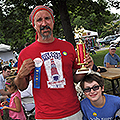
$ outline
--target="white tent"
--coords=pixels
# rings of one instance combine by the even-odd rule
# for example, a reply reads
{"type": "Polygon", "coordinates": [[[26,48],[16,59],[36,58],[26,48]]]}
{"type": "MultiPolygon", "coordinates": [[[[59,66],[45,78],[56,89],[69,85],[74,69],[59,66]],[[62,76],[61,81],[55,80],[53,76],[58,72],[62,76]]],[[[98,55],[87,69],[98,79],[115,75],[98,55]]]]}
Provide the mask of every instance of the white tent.
{"type": "Polygon", "coordinates": [[[7,61],[11,60],[9,59],[14,59],[14,56],[12,51],[11,50],[10,46],[9,45],[1,44],[0,45],[0,58],[4,61],[2,62],[7,61]]]}
{"type": "Polygon", "coordinates": [[[98,33],[94,31],[86,30],[84,30],[82,34],[80,34],[78,33],[80,32],[72,32],[75,34],[74,38],[76,39],[80,37],[80,35],[81,35],[82,39],[83,38],[96,37],[97,38],[98,37],[98,33]]]}
{"type": "Polygon", "coordinates": [[[10,51],[11,50],[9,45],[1,44],[0,45],[0,52],[3,51],[10,51]]]}
{"type": "Polygon", "coordinates": [[[86,30],[84,30],[83,34],[82,32],[82,37],[98,37],[98,33],[94,31],[86,30]]]}

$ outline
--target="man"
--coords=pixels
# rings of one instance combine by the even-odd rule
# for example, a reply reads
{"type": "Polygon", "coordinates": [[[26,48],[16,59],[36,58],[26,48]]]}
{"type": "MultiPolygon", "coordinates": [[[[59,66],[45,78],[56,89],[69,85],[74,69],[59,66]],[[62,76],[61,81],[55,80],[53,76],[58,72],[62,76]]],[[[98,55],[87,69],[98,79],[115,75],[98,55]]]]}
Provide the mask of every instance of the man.
{"type": "Polygon", "coordinates": [[[6,77],[8,77],[9,76],[11,72],[11,68],[8,66],[4,66],[2,72],[2,74],[0,74],[0,100],[5,99],[8,97],[6,96],[11,94],[10,93],[6,91],[5,90],[5,85],[6,77]]]}
{"type": "Polygon", "coordinates": [[[0,56],[0,71],[2,71],[2,65],[3,61],[0,56]]]}
{"type": "MultiPolygon", "coordinates": [[[[33,9],[33,10],[30,16],[30,20],[37,33],[36,37],[36,41],[34,43],[23,49],[19,55],[18,64],[18,73],[15,82],[19,89],[22,90],[26,89],[29,83],[29,76],[31,76],[34,84],[33,93],[33,95],[35,103],[35,117],[37,120],[48,119],[62,119],[67,117],[68,119],[69,120],[71,119],[80,120],[82,116],[81,117],[80,108],[80,104],[77,97],[73,82],[73,72],[74,74],[74,81],[77,82],[81,80],[84,76],[85,75],[76,75],[75,72],[78,67],[76,61],[76,53],[73,46],[68,42],[67,41],[63,41],[53,37],[54,18],[52,9],[49,8],[45,6],[38,6],[33,9]]],[[[88,67],[92,69],[93,63],[90,56],[88,54],[85,60],[86,66],[87,67],[88,67]]]]}
{"type": "Polygon", "coordinates": [[[109,48],[109,53],[106,54],[104,58],[104,66],[108,68],[116,68],[120,67],[120,63],[118,66],[118,62],[120,62],[120,58],[116,53],[115,55],[116,49],[116,48],[114,44],[111,44],[109,48]]]}
{"type": "MultiPolygon", "coordinates": [[[[5,86],[6,78],[10,75],[11,71],[11,68],[8,66],[4,66],[2,69],[2,73],[0,75],[0,104],[1,102],[2,101],[3,101],[7,99],[9,97],[7,96],[11,94],[7,91],[5,91],[5,86]]],[[[7,110],[5,110],[5,113],[8,118],[9,115],[9,111],[7,110]]],[[[0,111],[0,113],[3,119],[3,111],[0,111]]],[[[0,105],[0,106],[1,106],[2,105],[0,105]]]]}

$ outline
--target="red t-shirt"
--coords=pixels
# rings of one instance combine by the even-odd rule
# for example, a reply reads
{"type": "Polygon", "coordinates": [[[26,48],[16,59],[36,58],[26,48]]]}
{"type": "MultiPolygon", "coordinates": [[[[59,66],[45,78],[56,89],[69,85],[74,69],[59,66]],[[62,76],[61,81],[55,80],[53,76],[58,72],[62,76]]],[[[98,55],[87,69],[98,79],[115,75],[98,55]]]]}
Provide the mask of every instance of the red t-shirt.
{"type": "MultiPolygon", "coordinates": [[[[66,41],[58,40],[60,39],[55,38],[55,40],[51,43],[41,43],[37,41],[34,42],[34,43],[22,50],[19,56],[18,65],[18,69],[19,69],[25,59],[31,58],[33,61],[35,58],[39,58],[44,62],[41,66],[40,81],[40,89],[36,88],[33,88],[33,94],[35,102],[35,118],[38,119],[57,119],[66,117],[74,114],[80,110],[80,103],[77,97],[75,89],[73,82],[73,76],[72,69],[77,69],[78,67],[76,62],[76,53],[72,44],[66,41]]],[[[34,71],[31,71],[31,75],[34,81],[34,71]]]]}

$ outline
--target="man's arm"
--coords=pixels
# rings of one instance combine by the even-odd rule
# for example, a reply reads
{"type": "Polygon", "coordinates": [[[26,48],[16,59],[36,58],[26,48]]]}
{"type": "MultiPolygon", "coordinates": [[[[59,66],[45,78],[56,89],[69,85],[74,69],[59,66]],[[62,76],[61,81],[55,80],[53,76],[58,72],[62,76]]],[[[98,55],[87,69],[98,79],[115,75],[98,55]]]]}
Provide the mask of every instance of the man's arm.
{"type": "Polygon", "coordinates": [[[109,68],[115,68],[115,65],[110,65],[110,63],[106,63],[106,67],[109,68]]]}
{"type": "Polygon", "coordinates": [[[19,70],[17,75],[14,81],[18,88],[19,89],[22,91],[26,89],[27,88],[29,83],[30,77],[29,72],[30,74],[31,70],[35,68],[35,64],[33,60],[31,59],[28,59],[24,60],[22,65],[21,66],[20,70],[19,70]]]}
{"type": "Polygon", "coordinates": [[[10,95],[10,93],[9,92],[4,90],[5,89],[0,89],[0,93],[3,97],[5,95],[10,95]]]}
{"type": "MultiPolygon", "coordinates": [[[[117,62],[119,63],[120,62],[120,58],[117,54],[117,62]]],[[[116,66],[120,68],[120,64],[119,64],[116,66]]]]}

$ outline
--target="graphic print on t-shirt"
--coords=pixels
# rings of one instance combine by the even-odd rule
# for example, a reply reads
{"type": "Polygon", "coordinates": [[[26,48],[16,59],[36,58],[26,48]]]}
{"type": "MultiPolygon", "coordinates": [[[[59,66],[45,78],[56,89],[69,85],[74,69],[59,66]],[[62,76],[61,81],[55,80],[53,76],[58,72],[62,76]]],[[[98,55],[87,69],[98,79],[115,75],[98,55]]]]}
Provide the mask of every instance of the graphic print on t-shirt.
{"type": "Polygon", "coordinates": [[[50,52],[45,52],[41,53],[41,56],[44,62],[45,68],[47,74],[48,80],[47,82],[48,88],[64,88],[66,84],[65,78],[63,78],[62,66],[62,62],[61,55],[60,51],[48,51],[50,52]]]}

